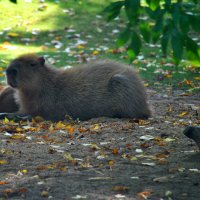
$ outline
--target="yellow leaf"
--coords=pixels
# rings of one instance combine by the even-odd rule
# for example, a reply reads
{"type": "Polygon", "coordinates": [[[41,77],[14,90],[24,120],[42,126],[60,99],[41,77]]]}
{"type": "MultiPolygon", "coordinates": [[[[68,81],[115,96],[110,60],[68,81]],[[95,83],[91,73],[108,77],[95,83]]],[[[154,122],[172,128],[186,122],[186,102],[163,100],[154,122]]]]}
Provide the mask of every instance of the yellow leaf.
{"type": "Polygon", "coordinates": [[[189,112],[186,111],[182,112],[182,113],[178,115],[180,117],[188,115],[188,113],[189,112]]]}
{"type": "Polygon", "coordinates": [[[25,135],[21,134],[15,134],[13,135],[9,138],[16,140],[24,140],[26,138],[25,135]]]}
{"type": "Polygon", "coordinates": [[[56,122],[55,129],[62,129],[66,128],[66,125],[60,121],[57,123],[56,122]]]}
{"type": "Polygon", "coordinates": [[[54,127],[52,123],[50,127],[49,126],[49,131],[52,132],[54,131],[54,127]]]}
{"type": "Polygon", "coordinates": [[[96,131],[97,130],[100,128],[99,124],[94,124],[93,128],[92,129],[96,131]]]}
{"type": "Polygon", "coordinates": [[[30,127],[28,130],[32,132],[37,131],[37,128],[33,127],[30,127]]]}
{"type": "Polygon", "coordinates": [[[3,124],[5,124],[9,123],[9,120],[5,117],[4,121],[3,119],[3,124]]]}
{"type": "Polygon", "coordinates": [[[193,78],[196,80],[200,80],[200,76],[196,77],[193,78]]]}
{"type": "Polygon", "coordinates": [[[135,161],[139,159],[138,158],[133,156],[131,156],[130,159],[131,161],[135,161]]]}
{"type": "Polygon", "coordinates": [[[74,133],[75,129],[70,125],[67,125],[66,128],[67,130],[70,134],[74,133]]]}
{"type": "Polygon", "coordinates": [[[108,163],[110,167],[113,167],[114,165],[114,161],[112,160],[111,159],[108,163]]]}
{"type": "Polygon", "coordinates": [[[11,32],[7,34],[9,35],[7,36],[12,37],[18,37],[20,35],[17,33],[11,32]]]}
{"type": "Polygon", "coordinates": [[[165,77],[168,78],[172,78],[172,75],[170,74],[166,74],[165,77]]]}
{"type": "Polygon", "coordinates": [[[86,47],[83,45],[78,45],[77,48],[80,49],[84,49],[86,47]]]}
{"type": "Polygon", "coordinates": [[[0,164],[7,164],[7,161],[5,160],[0,160],[0,164]]]}
{"type": "Polygon", "coordinates": [[[10,46],[12,44],[10,42],[6,41],[4,43],[3,41],[3,46],[10,46]]]}
{"type": "Polygon", "coordinates": [[[63,157],[68,161],[71,163],[75,164],[77,161],[72,157],[70,153],[65,153],[63,157]]]}
{"type": "Polygon", "coordinates": [[[173,108],[170,104],[167,111],[170,112],[174,111],[173,110],[173,108]]]}
{"type": "Polygon", "coordinates": [[[25,169],[21,170],[21,172],[25,174],[25,173],[29,172],[25,169]]]}
{"type": "Polygon", "coordinates": [[[43,170],[54,169],[55,167],[55,165],[45,165],[41,166],[37,166],[36,169],[39,170],[43,170]]]}
{"type": "Polygon", "coordinates": [[[16,130],[16,132],[23,132],[23,129],[19,127],[17,127],[16,130]]]}
{"type": "Polygon", "coordinates": [[[95,50],[95,52],[94,50],[92,54],[94,55],[98,55],[99,53],[99,51],[95,50]]]}
{"type": "Polygon", "coordinates": [[[98,150],[102,149],[95,144],[91,144],[90,148],[95,151],[98,150]]]}

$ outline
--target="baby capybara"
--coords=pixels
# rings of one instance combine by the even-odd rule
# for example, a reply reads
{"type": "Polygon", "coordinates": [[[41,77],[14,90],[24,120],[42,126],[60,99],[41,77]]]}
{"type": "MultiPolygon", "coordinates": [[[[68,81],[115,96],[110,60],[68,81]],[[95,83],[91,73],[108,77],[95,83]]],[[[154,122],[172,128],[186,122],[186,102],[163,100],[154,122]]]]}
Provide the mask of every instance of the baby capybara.
{"type": "Polygon", "coordinates": [[[14,95],[15,91],[14,89],[8,86],[9,87],[5,87],[0,93],[0,113],[3,113],[8,112],[6,113],[13,112],[17,112],[19,108],[16,102],[15,101],[14,95]]]}

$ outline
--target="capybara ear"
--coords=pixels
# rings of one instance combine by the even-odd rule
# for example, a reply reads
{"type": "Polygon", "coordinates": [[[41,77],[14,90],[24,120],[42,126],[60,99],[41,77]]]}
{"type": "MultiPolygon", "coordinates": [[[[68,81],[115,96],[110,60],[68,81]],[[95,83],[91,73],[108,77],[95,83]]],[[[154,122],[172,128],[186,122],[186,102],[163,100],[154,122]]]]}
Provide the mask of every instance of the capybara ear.
{"type": "Polygon", "coordinates": [[[44,66],[45,61],[44,57],[39,57],[38,60],[42,66],[43,64],[44,66]]]}

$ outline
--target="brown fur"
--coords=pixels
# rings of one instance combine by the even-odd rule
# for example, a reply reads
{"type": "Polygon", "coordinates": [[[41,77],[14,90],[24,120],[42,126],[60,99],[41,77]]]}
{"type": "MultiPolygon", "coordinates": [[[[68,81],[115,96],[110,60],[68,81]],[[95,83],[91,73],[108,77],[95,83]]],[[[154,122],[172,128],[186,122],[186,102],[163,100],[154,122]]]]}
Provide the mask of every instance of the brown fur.
{"type": "Polygon", "coordinates": [[[18,111],[19,108],[15,101],[14,96],[15,90],[13,88],[9,87],[5,87],[0,93],[0,113],[10,112],[14,112],[18,111]]]}
{"type": "Polygon", "coordinates": [[[20,57],[11,62],[7,70],[7,77],[8,83],[16,90],[16,100],[20,106],[18,114],[22,115],[41,116],[48,120],[63,120],[67,114],[68,115],[75,119],[78,118],[82,120],[86,120],[92,118],[104,116],[109,117],[118,117],[144,119],[150,117],[150,111],[147,102],[145,90],[141,80],[136,73],[131,67],[121,64],[109,61],[100,61],[80,66],[65,70],[58,70],[44,63],[44,59],[33,54],[28,54],[20,57]]]}

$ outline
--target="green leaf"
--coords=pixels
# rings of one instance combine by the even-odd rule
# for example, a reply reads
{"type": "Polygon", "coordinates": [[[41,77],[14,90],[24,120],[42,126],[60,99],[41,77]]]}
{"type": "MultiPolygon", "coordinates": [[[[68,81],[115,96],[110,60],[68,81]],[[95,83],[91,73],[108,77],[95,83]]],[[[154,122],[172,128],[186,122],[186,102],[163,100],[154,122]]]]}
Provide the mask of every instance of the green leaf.
{"type": "Polygon", "coordinates": [[[165,32],[167,33],[164,33],[161,39],[161,43],[162,51],[165,56],[167,55],[167,51],[168,45],[170,38],[170,32],[165,32]]]}
{"type": "Polygon", "coordinates": [[[154,12],[156,16],[155,18],[156,22],[155,21],[155,26],[153,27],[153,31],[160,32],[161,32],[163,25],[163,21],[164,11],[160,9],[158,9],[154,12]]]}
{"type": "Polygon", "coordinates": [[[132,48],[130,46],[127,51],[128,56],[130,61],[132,61],[136,58],[136,54],[132,48]]]}
{"type": "Polygon", "coordinates": [[[155,18],[154,10],[153,12],[149,7],[145,7],[145,11],[149,16],[152,20],[153,19],[155,18]]]}
{"type": "Polygon", "coordinates": [[[154,18],[156,22],[155,23],[154,27],[152,29],[152,37],[153,43],[156,43],[159,39],[162,31],[163,25],[163,19],[164,11],[159,8],[160,9],[158,9],[155,11],[154,12],[155,18],[154,18]]]}
{"type": "Polygon", "coordinates": [[[161,43],[162,51],[164,55],[167,55],[168,42],[169,42],[172,32],[173,25],[172,20],[167,20],[164,27],[163,28],[163,34],[161,38],[161,43]]]}
{"type": "Polygon", "coordinates": [[[195,14],[197,15],[193,14],[187,14],[187,15],[189,18],[190,24],[193,29],[198,32],[200,32],[200,15],[195,14]]]}
{"type": "Polygon", "coordinates": [[[160,6],[160,0],[146,0],[147,4],[149,5],[150,9],[154,11],[155,10],[160,6]]]}
{"type": "Polygon", "coordinates": [[[152,41],[154,44],[160,39],[161,33],[160,32],[156,32],[152,31],[152,41]]]}
{"type": "Polygon", "coordinates": [[[139,36],[134,30],[131,37],[131,42],[129,46],[127,51],[128,55],[128,56],[131,61],[135,59],[135,58],[139,53],[142,45],[141,42],[140,36],[139,36]]]}
{"type": "Polygon", "coordinates": [[[110,21],[117,17],[118,16],[119,16],[121,9],[124,4],[124,2],[122,1],[116,1],[118,2],[114,2],[112,3],[103,10],[103,13],[104,11],[107,15],[107,20],[110,21]]]}
{"type": "Polygon", "coordinates": [[[11,2],[16,4],[17,2],[17,0],[10,0],[11,2]]]}
{"type": "Polygon", "coordinates": [[[182,32],[187,35],[188,31],[189,33],[190,26],[190,22],[188,16],[185,14],[181,14],[179,24],[182,32]]]}
{"type": "Polygon", "coordinates": [[[180,10],[181,8],[180,3],[174,3],[173,6],[172,11],[172,15],[174,24],[178,24],[180,19],[180,10]]]}
{"type": "Polygon", "coordinates": [[[183,39],[185,39],[186,53],[189,59],[191,60],[200,62],[200,55],[199,51],[200,53],[200,48],[198,46],[192,39],[187,36],[183,39]]]}
{"type": "Polygon", "coordinates": [[[125,31],[120,34],[118,38],[116,43],[118,47],[122,46],[126,44],[130,38],[131,34],[131,31],[129,27],[127,27],[125,31]]]}
{"type": "Polygon", "coordinates": [[[165,4],[168,6],[172,5],[171,4],[171,0],[165,0],[165,4]]]}
{"type": "Polygon", "coordinates": [[[171,0],[165,0],[164,9],[168,12],[170,12],[171,8],[171,0]]]}
{"type": "Polygon", "coordinates": [[[140,8],[141,8],[140,4],[140,0],[125,0],[125,8],[126,14],[128,18],[131,23],[137,23],[139,15],[140,8]]]}
{"type": "Polygon", "coordinates": [[[151,30],[149,24],[145,22],[146,23],[140,23],[140,31],[144,39],[147,43],[149,43],[151,38],[151,30]]]}
{"type": "Polygon", "coordinates": [[[182,58],[183,54],[183,40],[181,34],[175,29],[174,29],[172,34],[171,37],[171,43],[173,51],[173,56],[176,64],[178,64],[182,58]]]}

